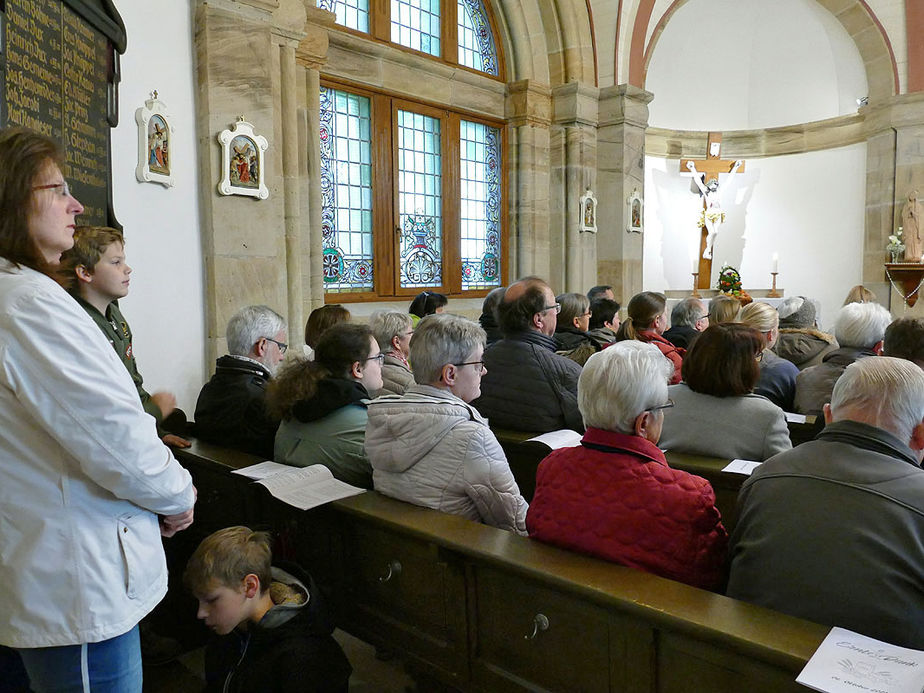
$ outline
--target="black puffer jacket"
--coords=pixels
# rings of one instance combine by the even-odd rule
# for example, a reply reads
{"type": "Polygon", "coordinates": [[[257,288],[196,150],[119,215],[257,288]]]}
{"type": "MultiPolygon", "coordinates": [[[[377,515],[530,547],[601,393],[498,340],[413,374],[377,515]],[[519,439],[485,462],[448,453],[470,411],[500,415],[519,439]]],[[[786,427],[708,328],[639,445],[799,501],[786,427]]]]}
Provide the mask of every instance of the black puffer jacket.
{"type": "Polygon", "coordinates": [[[481,382],[481,396],[472,403],[488,420],[492,427],[531,432],[546,432],[566,428],[582,432],[584,427],[577,403],[577,382],[582,368],[571,360],[555,353],[556,343],[554,339],[540,333],[531,331],[508,336],[492,345],[483,353],[487,372],[481,382]]]}
{"type": "Polygon", "coordinates": [[[203,440],[227,447],[262,456],[266,459],[273,459],[274,440],[279,421],[269,416],[265,410],[265,398],[266,386],[272,374],[259,363],[248,359],[227,355],[217,359],[216,372],[200,392],[195,411],[195,435],[203,440]]]}

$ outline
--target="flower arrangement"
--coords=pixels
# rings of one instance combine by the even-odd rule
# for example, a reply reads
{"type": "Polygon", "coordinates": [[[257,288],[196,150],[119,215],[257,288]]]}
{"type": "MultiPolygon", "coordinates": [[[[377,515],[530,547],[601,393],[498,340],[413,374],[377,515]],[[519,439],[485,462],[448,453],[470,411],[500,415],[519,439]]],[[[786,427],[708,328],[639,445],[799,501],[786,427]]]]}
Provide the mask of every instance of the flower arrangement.
{"type": "Polygon", "coordinates": [[[737,269],[725,263],[719,273],[716,287],[719,292],[736,297],[741,301],[743,305],[752,302],[752,298],[747,292],[742,289],[741,277],[737,269]]]}
{"type": "Polygon", "coordinates": [[[902,258],[906,247],[903,241],[903,227],[899,226],[896,234],[890,235],[886,250],[890,253],[892,262],[899,262],[902,258]]]}

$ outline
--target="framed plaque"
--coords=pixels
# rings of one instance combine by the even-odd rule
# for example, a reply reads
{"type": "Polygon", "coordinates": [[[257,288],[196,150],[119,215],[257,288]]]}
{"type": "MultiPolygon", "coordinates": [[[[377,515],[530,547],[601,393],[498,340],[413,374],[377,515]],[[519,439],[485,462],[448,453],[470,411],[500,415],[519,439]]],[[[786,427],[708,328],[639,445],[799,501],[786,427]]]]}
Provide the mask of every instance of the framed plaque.
{"type": "Polygon", "coordinates": [[[153,91],[152,98],[145,101],[145,106],[136,110],[135,119],[138,126],[138,165],[136,169],[136,177],[141,182],[159,183],[169,187],[174,186],[174,180],[171,157],[173,127],[164,105],[158,98],[157,91],[153,91]]]}
{"type": "Polygon", "coordinates": [[[219,193],[223,195],[242,195],[266,200],[270,194],[265,183],[264,153],[268,146],[268,142],[265,137],[255,134],[252,125],[240,115],[232,130],[224,130],[217,136],[222,148],[222,178],[218,185],[219,193]]]}

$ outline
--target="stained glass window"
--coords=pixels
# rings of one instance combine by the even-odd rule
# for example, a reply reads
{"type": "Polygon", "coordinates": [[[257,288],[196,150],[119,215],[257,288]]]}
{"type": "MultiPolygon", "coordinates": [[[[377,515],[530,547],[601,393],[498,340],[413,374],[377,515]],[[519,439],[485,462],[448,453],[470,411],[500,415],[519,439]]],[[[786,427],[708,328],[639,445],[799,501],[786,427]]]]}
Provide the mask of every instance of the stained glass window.
{"type": "Polygon", "coordinates": [[[370,98],[322,87],[320,102],[320,123],[323,277],[326,292],[368,291],[373,289],[372,173],[371,166],[370,98]]]}
{"type": "Polygon", "coordinates": [[[498,75],[498,65],[493,36],[482,0],[457,0],[458,28],[458,62],[464,66],[485,72],[492,75],[498,75]]]}
{"type": "Polygon", "coordinates": [[[501,249],[500,203],[501,199],[500,180],[501,174],[500,133],[498,129],[479,123],[462,120],[460,124],[461,142],[460,150],[461,168],[460,230],[462,271],[462,290],[470,290],[501,286],[500,265],[501,249]]]}
{"type": "Polygon", "coordinates": [[[442,194],[440,124],[439,119],[408,111],[398,110],[398,186],[400,229],[400,284],[401,288],[441,286],[442,282],[441,264],[442,260],[442,194]]]}
{"type": "Polygon", "coordinates": [[[369,0],[318,0],[318,7],[336,13],[336,23],[362,32],[369,32],[369,0]]]}
{"type": "Polygon", "coordinates": [[[396,43],[435,56],[440,56],[440,6],[441,0],[391,0],[391,40],[396,43]]]}

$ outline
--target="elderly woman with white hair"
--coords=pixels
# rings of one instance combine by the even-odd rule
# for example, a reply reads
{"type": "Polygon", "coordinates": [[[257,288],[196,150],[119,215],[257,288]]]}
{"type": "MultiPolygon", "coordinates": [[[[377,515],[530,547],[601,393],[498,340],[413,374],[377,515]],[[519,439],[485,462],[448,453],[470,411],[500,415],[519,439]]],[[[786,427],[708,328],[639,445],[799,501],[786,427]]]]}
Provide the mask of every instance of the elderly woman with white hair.
{"type": "Polygon", "coordinates": [[[410,343],[414,330],[411,314],[398,311],[377,311],[370,316],[369,326],[384,356],[382,368],[383,387],[371,395],[376,397],[390,394],[401,395],[415,382],[409,361],[410,343]]]}
{"type": "Polygon", "coordinates": [[[479,411],[469,404],[481,394],[481,377],[486,373],[483,358],[486,334],[478,324],[456,315],[437,314],[426,317],[418,323],[410,349],[416,383],[401,396],[385,396],[371,400],[364,448],[372,465],[374,488],[382,494],[415,504],[458,515],[525,535],[526,500],[521,495],[502,448],[479,411]]]}
{"type": "Polygon", "coordinates": [[[793,363],[777,355],[772,349],[779,336],[779,313],[767,303],[755,302],[742,307],[739,316],[740,322],[758,331],[763,341],[762,355],[759,364],[759,379],[753,394],[762,395],[785,411],[793,411],[793,400],[795,392],[796,380],[800,370],[793,363]]]}
{"type": "Polygon", "coordinates": [[[578,382],[578,404],[587,430],[579,447],[556,449],[539,464],[535,494],[526,521],[532,538],[707,589],[717,589],[722,583],[727,538],[709,481],[670,467],[658,446],[665,410],[674,405],[668,398],[667,384],[674,367],[654,345],[625,340],[589,357],[578,382]]]}

